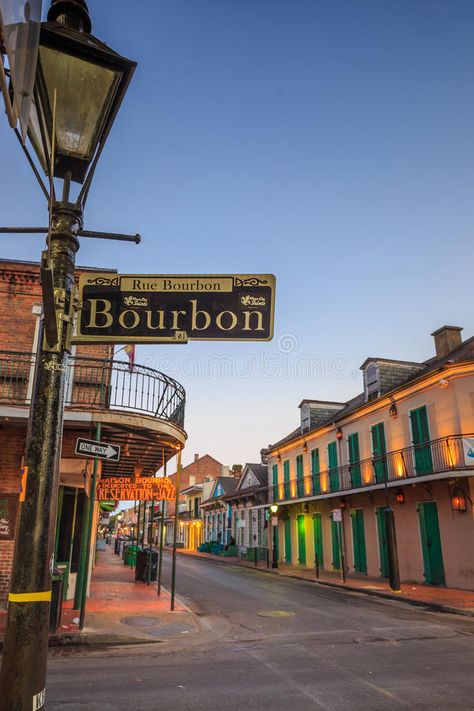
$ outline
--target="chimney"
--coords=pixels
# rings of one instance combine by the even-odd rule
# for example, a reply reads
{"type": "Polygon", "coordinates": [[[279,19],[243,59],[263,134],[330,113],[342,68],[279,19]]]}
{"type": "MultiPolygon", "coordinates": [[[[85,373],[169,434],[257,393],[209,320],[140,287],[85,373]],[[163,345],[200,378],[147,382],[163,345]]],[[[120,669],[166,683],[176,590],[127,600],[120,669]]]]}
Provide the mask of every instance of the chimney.
{"type": "Polygon", "coordinates": [[[451,326],[445,325],[431,334],[434,337],[436,354],[436,358],[442,358],[446,356],[451,352],[462,344],[462,340],[461,335],[462,327],[451,326]]]}
{"type": "Polygon", "coordinates": [[[197,462],[199,459],[199,455],[200,454],[196,453],[194,455],[194,462],[197,462]]]}

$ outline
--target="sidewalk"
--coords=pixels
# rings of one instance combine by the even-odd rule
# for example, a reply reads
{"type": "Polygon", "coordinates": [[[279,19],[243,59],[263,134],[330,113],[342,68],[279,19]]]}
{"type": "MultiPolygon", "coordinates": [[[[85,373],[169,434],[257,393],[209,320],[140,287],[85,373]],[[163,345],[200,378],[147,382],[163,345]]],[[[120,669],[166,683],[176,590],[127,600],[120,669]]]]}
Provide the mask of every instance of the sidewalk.
{"type": "MultiPolygon", "coordinates": [[[[98,552],[97,564],[92,575],[90,595],[87,601],[86,608],[85,626],[83,631],[79,631],[79,611],[73,609],[73,600],[64,601],[60,626],[56,634],[50,636],[50,645],[58,646],[67,645],[84,645],[131,644],[166,641],[196,631],[197,625],[191,612],[176,598],[174,612],[170,612],[170,594],[162,587],[160,596],[157,595],[157,585],[155,581],[148,584],[134,581],[135,570],[124,565],[121,556],[115,555],[110,545],[105,550],[98,552]]],[[[6,610],[0,610],[0,639],[2,638],[6,622],[6,610]]]]}
{"type": "Polygon", "coordinates": [[[347,576],[345,584],[341,582],[340,573],[321,571],[318,579],[314,569],[297,566],[292,566],[280,563],[278,569],[267,568],[266,562],[259,562],[256,567],[254,563],[235,557],[223,557],[186,549],[177,549],[178,553],[212,560],[218,563],[238,565],[259,570],[273,574],[311,581],[318,584],[340,588],[363,593],[370,595],[405,601],[418,605],[427,606],[434,610],[474,617],[474,592],[464,590],[420,584],[401,583],[401,593],[396,593],[390,590],[388,583],[385,579],[371,578],[361,575],[347,576]]]}

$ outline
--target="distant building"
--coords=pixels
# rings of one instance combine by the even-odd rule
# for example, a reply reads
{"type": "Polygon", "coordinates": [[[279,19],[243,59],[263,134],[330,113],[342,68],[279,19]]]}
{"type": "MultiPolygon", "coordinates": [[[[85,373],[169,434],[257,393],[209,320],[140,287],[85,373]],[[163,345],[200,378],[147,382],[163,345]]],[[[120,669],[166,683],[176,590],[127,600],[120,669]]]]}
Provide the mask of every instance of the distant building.
{"type": "MultiPolygon", "coordinates": [[[[202,456],[195,454],[193,462],[181,468],[180,479],[179,517],[183,524],[177,532],[177,540],[182,548],[185,543],[185,538],[183,529],[188,510],[189,502],[189,498],[185,492],[191,487],[201,483],[214,481],[218,477],[228,472],[228,468],[223,465],[210,455],[206,454],[202,456]]],[[[173,501],[166,502],[165,509],[165,544],[169,546],[173,544],[174,518],[175,505],[173,501]]],[[[170,476],[175,487],[177,483],[177,474],[176,472],[170,476]]],[[[155,519],[159,517],[155,512],[155,519]]]]}
{"type": "Polygon", "coordinates": [[[225,499],[226,496],[233,494],[238,484],[239,479],[237,477],[221,476],[215,480],[207,498],[202,500],[201,507],[203,513],[204,527],[204,542],[215,542],[224,545],[228,545],[232,534],[232,507],[225,499]]]}
{"type": "Polygon", "coordinates": [[[223,501],[231,507],[232,530],[232,537],[236,544],[239,555],[253,559],[256,552],[259,559],[266,559],[268,545],[266,507],[268,500],[268,468],[266,464],[256,463],[246,463],[234,492],[223,496],[223,501]]]}
{"type": "Polygon", "coordinates": [[[474,337],[462,342],[460,327],[445,326],[434,332],[435,356],[424,362],[409,362],[377,357],[368,358],[362,365],[364,390],[346,403],[304,399],[300,405],[301,418],[299,427],[279,441],[269,446],[268,459],[271,500],[278,504],[278,556],[282,563],[312,567],[317,556],[320,567],[329,570],[340,570],[342,552],[348,573],[384,577],[388,576],[388,557],[384,510],[388,503],[394,511],[400,579],[474,590],[474,527],[473,516],[474,480],[474,337]]]}

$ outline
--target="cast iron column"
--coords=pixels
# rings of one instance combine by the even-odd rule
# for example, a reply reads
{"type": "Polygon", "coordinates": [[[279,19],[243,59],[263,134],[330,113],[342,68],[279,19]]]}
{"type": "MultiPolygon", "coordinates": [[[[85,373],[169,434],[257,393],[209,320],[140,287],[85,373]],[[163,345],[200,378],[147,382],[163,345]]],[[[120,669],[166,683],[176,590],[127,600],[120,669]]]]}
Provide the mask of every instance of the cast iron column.
{"type": "MultiPolygon", "coordinates": [[[[62,328],[59,352],[47,351],[40,342],[36,358],[34,382],[28,428],[25,463],[28,468],[25,503],[21,504],[17,529],[8,610],[8,615],[0,676],[0,698],[2,711],[32,711],[35,697],[41,695],[45,688],[51,589],[51,569],[59,479],[59,465],[61,453],[65,377],[67,365],[66,328],[62,328]]],[[[52,232],[50,242],[50,255],[55,290],[61,290],[64,297],[64,312],[68,314],[73,293],[75,258],[79,245],[76,235],[82,227],[82,211],[79,205],[63,202],[53,205],[52,232]]]]}

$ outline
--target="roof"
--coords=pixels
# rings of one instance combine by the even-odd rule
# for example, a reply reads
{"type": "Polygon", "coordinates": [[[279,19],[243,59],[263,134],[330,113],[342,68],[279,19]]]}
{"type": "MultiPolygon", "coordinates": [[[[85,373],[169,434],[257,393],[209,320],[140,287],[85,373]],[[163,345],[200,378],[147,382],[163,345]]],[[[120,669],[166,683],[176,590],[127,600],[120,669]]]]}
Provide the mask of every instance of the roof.
{"type": "Polygon", "coordinates": [[[180,495],[183,494],[188,494],[193,492],[194,491],[198,491],[202,492],[203,488],[203,484],[201,483],[197,483],[195,484],[190,486],[185,489],[180,490],[180,495]]]}
{"type": "Polygon", "coordinates": [[[210,497],[206,501],[201,502],[201,506],[205,505],[205,504],[220,500],[229,495],[234,493],[238,483],[238,480],[234,477],[226,477],[218,476],[214,481],[214,485],[212,489],[210,497]],[[219,484],[224,492],[221,496],[214,496],[214,492],[219,484]]]}
{"type": "MultiPolygon", "coordinates": [[[[0,258],[0,264],[9,265],[7,264],[13,265],[17,264],[18,265],[30,266],[39,267],[40,263],[37,261],[24,260],[14,259],[0,258]]],[[[110,268],[93,266],[86,266],[76,265],[75,270],[98,272],[116,273],[118,269],[114,268],[110,268]]]]}
{"type": "Polygon", "coordinates": [[[267,465],[264,465],[260,463],[249,463],[245,465],[247,466],[251,471],[257,479],[261,486],[268,486],[268,469],[267,465]]]}
{"type": "MultiPolygon", "coordinates": [[[[422,379],[431,373],[452,363],[474,362],[474,336],[463,342],[456,348],[446,355],[440,358],[436,356],[421,363],[387,359],[366,359],[364,364],[371,360],[378,360],[391,363],[398,363],[409,366],[418,365],[420,369],[411,374],[403,383],[392,390],[383,393],[383,397],[387,397],[390,393],[403,389],[413,382],[422,379]]],[[[353,412],[367,405],[363,391],[344,404],[343,408],[313,428],[304,433],[306,437],[331,423],[338,422],[353,412]]],[[[269,450],[273,451],[295,439],[299,438],[303,435],[300,426],[285,437],[269,446],[269,450]]]]}

